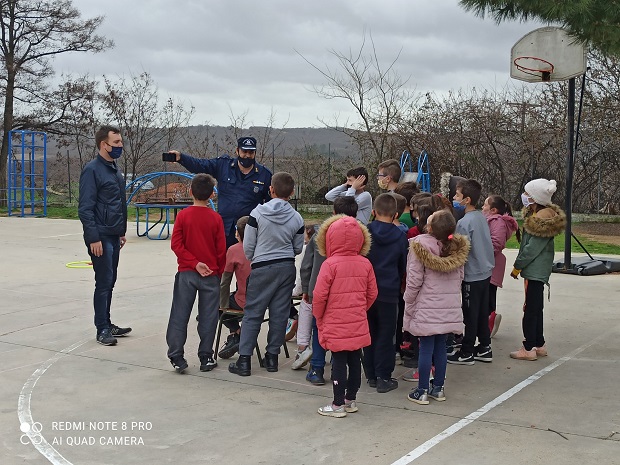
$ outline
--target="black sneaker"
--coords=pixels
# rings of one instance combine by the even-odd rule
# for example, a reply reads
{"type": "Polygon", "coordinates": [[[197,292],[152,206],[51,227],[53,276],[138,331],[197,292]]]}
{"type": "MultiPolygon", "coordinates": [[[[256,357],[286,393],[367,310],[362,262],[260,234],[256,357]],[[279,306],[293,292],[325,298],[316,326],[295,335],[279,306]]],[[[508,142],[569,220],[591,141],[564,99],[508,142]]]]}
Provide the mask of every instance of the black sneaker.
{"type": "Polygon", "coordinates": [[[124,328],[119,327],[113,324],[110,327],[110,331],[112,336],[117,337],[123,337],[130,333],[133,330],[130,327],[124,328]]]}
{"type": "Polygon", "coordinates": [[[233,333],[228,336],[226,341],[218,353],[218,357],[225,359],[229,359],[239,351],[240,334],[236,333],[233,333]]]}
{"type": "Polygon", "coordinates": [[[475,362],[473,354],[469,354],[463,353],[460,349],[454,353],[447,356],[447,362],[452,364],[467,365],[474,365],[475,362]]]}
{"type": "Polygon", "coordinates": [[[116,345],[117,341],[117,339],[116,338],[112,336],[111,331],[109,328],[101,331],[97,334],[96,341],[101,344],[104,345],[109,346],[116,345]]]}
{"type": "Polygon", "coordinates": [[[474,359],[482,362],[489,363],[493,361],[491,346],[486,346],[486,347],[478,345],[479,346],[476,346],[474,350],[475,352],[474,359]]]}
{"type": "Polygon", "coordinates": [[[373,379],[368,379],[367,382],[369,386],[369,387],[373,388],[373,389],[377,387],[377,382],[376,378],[371,378],[373,379]]]}
{"type": "Polygon", "coordinates": [[[207,372],[213,370],[216,366],[217,368],[217,363],[214,359],[212,355],[208,355],[204,356],[201,356],[200,359],[201,364],[200,367],[200,371],[203,372],[207,372]]]}
{"type": "Polygon", "coordinates": [[[179,357],[174,359],[170,359],[170,361],[172,365],[177,373],[182,374],[187,367],[188,369],[188,364],[186,360],[182,357],[179,357]]]}
{"type": "Polygon", "coordinates": [[[378,393],[386,393],[390,391],[398,388],[398,381],[393,378],[388,379],[376,378],[376,388],[378,393]]]}

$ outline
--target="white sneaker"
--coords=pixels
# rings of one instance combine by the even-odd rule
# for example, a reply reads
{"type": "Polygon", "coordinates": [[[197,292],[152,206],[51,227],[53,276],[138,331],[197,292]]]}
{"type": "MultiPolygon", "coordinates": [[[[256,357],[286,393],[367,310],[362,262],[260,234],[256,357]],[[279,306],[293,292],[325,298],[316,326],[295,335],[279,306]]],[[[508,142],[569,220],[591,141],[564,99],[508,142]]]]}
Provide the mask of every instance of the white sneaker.
{"type": "Polygon", "coordinates": [[[297,352],[295,359],[290,367],[294,370],[297,370],[305,367],[311,358],[312,354],[312,349],[309,344],[302,352],[297,352]]]}
{"type": "Polygon", "coordinates": [[[335,417],[337,418],[346,417],[347,413],[345,409],[345,405],[337,407],[332,404],[322,407],[317,410],[320,415],[327,416],[335,417]]]}

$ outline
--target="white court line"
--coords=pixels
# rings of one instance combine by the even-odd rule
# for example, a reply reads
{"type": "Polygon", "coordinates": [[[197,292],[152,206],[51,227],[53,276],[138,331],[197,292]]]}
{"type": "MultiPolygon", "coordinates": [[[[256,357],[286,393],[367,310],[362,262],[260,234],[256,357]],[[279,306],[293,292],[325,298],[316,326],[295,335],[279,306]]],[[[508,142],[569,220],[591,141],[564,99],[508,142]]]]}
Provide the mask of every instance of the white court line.
{"type": "Polygon", "coordinates": [[[510,398],[540,378],[571,359],[599,341],[604,337],[600,336],[599,337],[573,351],[527,378],[474,412],[468,415],[459,421],[417,447],[407,454],[390,465],[408,465],[444,440],[453,435],[479,418],[483,415],[510,398]]]}
{"type": "Polygon", "coordinates": [[[61,237],[65,237],[82,235],[82,233],[72,233],[70,234],[64,234],[49,236],[44,236],[38,238],[40,239],[57,238],[61,237]]]}
{"type": "MultiPolygon", "coordinates": [[[[26,423],[33,426],[34,421],[32,417],[31,408],[31,398],[34,388],[41,377],[54,363],[85,343],[91,339],[89,338],[78,342],[64,349],[43,363],[30,377],[24,385],[20,393],[18,403],[18,417],[21,424],[26,423]]],[[[67,460],[54,448],[49,444],[42,434],[34,432],[32,429],[26,433],[34,446],[48,461],[54,465],[74,465],[67,460]]]]}

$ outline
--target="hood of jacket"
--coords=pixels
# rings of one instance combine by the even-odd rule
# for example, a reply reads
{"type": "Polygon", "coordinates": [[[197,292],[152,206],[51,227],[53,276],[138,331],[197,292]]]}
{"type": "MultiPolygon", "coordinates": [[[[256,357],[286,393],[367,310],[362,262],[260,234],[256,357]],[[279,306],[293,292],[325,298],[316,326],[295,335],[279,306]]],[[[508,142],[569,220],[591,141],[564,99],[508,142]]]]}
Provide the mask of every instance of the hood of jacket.
{"type": "Polygon", "coordinates": [[[464,265],[467,260],[470,248],[470,242],[465,236],[458,234],[454,234],[452,240],[456,245],[456,250],[451,254],[445,257],[440,256],[442,247],[442,243],[430,234],[422,234],[413,239],[410,244],[410,249],[418,258],[425,267],[440,272],[449,272],[464,265]]]}
{"type": "Polygon", "coordinates": [[[494,221],[500,221],[504,223],[507,231],[511,236],[513,232],[517,231],[519,227],[517,222],[515,218],[507,214],[491,214],[487,216],[487,221],[490,223],[494,221]]]}
{"type": "Polygon", "coordinates": [[[317,248],[320,254],[327,257],[335,255],[356,255],[360,254],[366,256],[370,250],[371,238],[367,228],[354,218],[342,214],[332,216],[323,222],[319,229],[316,239],[317,248]]]}
{"type": "Polygon", "coordinates": [[[280,199],[275,198],[257,207],[263,217],[271,222],[278,224],[283,224],[289,220],[296,213],[290,202],[280,199]]]}
{"type": "Polygon", "coordinates": [[[403,237],[403,231],[391,223],[374,220],[368,226],[373,242],[382,245],[393,244],[398,242],[403,237]]]}
{"type": "Polygon", "coordinates": [[[554,204],[552,204],[533,214],[529,214],[528,208],[523,210],[524,223],[523,225],[526,232],[534,236],[549,238],[549,237],[553,237],[563,232],[566,224],[566,216],[560,207],[554,204]]]}

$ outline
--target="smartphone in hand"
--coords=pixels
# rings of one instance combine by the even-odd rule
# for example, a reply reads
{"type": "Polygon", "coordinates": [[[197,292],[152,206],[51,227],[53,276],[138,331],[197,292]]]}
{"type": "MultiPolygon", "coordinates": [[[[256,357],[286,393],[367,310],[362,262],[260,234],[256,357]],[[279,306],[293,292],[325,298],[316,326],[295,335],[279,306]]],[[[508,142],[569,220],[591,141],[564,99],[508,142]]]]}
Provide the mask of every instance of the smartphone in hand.
{"type": "Polygon", "coordinates": [[[162,153],[162,161],[167,162],[176,162],[176,155],[175,153],[167,152],[166,153],[162,153]]]}

